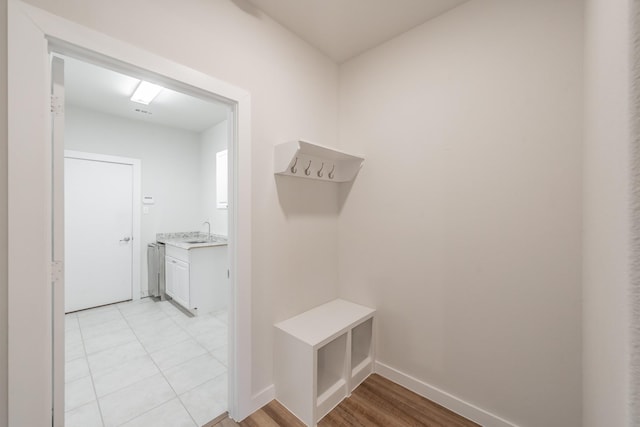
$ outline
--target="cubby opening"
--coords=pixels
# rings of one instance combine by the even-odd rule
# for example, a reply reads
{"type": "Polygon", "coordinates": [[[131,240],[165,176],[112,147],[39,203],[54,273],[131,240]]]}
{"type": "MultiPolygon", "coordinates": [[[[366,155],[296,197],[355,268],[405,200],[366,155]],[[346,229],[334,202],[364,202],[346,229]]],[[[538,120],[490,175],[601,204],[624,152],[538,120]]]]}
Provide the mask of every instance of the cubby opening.
{"type": "Polygon", "coordinates": [[[346,384],[345,371],[347,348],[347,334],[345,333],[318,349],[317,356],[317,395],[318,404],[320,404],[338,390],[346,384]]]}
{"type": "Polygon", "coordinates": [[[371,363],[371,354],[373,318],[370,318],[354,328],[352,331],[351,354],[351,366],[353,375],[371,363]]]}

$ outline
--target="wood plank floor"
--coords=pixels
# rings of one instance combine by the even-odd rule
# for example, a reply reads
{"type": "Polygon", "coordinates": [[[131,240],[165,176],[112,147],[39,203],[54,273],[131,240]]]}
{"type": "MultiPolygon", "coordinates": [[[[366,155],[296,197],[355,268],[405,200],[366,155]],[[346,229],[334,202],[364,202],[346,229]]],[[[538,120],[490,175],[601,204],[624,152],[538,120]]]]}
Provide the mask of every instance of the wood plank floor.
{"type": "MultiPolygon", "coordinates": [[[[443,407],[416,394],[378,375],[374,374],[368,378],[346,399],[319,422],[319,427],[410,427],[424,426],[433,427],[470,427],[479,425],[460,416],[443,407]]],[[[224,419],[212,427],[305,427],[302,423],[279,403],[274,400],[238,424],[228,419],[224,419]]]]}

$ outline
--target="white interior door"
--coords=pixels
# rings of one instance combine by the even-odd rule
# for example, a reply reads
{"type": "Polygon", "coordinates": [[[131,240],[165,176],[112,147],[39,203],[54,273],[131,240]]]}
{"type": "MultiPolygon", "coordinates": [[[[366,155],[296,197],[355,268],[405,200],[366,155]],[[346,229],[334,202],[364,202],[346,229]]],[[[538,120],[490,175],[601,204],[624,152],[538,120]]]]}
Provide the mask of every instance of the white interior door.
{"type": "Polygon", "coordinates": [[[100,160],[77,158],[66,156],[65,161],[65,299],[65,313],[131,299],[132,299],[133,225],[133,203],[134,173],[132,165],[100,160]]]}

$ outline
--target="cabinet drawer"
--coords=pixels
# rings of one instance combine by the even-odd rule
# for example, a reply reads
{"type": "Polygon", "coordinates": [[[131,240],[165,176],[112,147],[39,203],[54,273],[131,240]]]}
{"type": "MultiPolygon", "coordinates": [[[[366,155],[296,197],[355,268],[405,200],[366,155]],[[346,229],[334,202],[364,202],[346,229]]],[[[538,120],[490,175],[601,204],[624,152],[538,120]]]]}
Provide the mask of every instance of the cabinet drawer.
{"type": "Polygon", "coordinates": [[[166,245],[166,251],[165,253],[166,255],[185,262],[190,262],[189,255],[189,250],[181,248],[176,247],[172,245],[166,245]]]}

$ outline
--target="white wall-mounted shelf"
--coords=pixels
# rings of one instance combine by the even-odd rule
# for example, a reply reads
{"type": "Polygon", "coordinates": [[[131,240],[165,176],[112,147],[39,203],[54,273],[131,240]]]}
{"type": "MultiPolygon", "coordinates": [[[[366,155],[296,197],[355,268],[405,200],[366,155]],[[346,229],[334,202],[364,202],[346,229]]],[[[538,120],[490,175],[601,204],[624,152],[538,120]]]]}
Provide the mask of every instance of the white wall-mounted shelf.
{"type": "Polygon", "coordinates": [[[365,158],[345,153],[341,151],[304,141],[299,140],[279,144],[274,147],[274,164],[275,174],[332,182],[347,182],[353,180],[362,166],[365,158]]]}
{"type": "Polygon", "coordinates": [[[374,309],[342,300],[337,299],[275,325],[275,363],[274,370],[276,397],[284,406],[308,426],[315,427],[317,422],[349,395],[373,370],[373,327],[374,309]]]}

